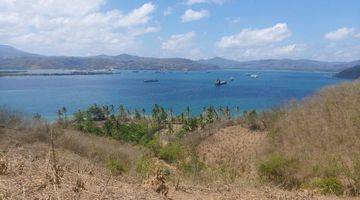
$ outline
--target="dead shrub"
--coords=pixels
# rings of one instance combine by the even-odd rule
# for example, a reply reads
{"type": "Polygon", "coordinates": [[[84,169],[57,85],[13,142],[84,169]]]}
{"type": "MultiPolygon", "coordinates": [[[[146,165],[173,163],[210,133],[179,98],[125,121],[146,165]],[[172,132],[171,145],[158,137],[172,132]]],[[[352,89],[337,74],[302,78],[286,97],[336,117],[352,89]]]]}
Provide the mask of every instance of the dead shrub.
{"type": "Polygon", "coordinates": [[[0,160],[0,175],[5,175],[7,173],[8,165],[6,161],[0,160]]]}

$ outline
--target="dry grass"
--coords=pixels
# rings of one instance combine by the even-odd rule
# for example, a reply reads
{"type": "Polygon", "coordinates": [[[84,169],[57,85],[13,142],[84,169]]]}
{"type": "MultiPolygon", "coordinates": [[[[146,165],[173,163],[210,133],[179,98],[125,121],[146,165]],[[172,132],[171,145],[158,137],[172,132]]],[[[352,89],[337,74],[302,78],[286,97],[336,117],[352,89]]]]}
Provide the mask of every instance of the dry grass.
{"type": "Polygon", "coordinates": [[[291,176],[304,183],[309,183],[313,178],[318,177],[324,178],[329,177],[337,177],[348,190],[347,192],[355,195],[359,194],[360,187],[360,165],[357,164],[360,158],[360,81],[343,84],[327,88],[323,90],[316,95],[306,99],[288,109],[286,113],[280,119],[275,131],[270,134],[273,139],[273,150],[286,158],[296,160],[298,167],[291,176]]]}
{"type": "MultiPolygon", "coordinates": [[[[101,163],[102,159],[90,152],[101,152],[109,154],[120,152],[137,153],[136,149],[106,138],[84,135],[78,132],[57,130],[47,126],[41,126],[35,130],[28,129],[20,130],[5,128],[0,128],[2,132],[0,136],[0,165],[1,169],[0,180],[0,199],[164,199],[165,194],[159,194],[154,190],[143,185],[137,179],[127,175],[113,176],[101,163]],[[49,142],[49,131],[54,131],[54,149],[49,142]],[[40,135],[30,140],[26,138],[34,135],[40,135]]],[[[175,184],[165,179],[159,186],[165,185],[168,198],[173,199],[337,199],[332,197],[323,197],[307,191],[299,191],[295,192],[285,191],[278,188],[255,188],[251,186],[222,185],[214,187],[208,186],[206,187],[183,182],[175,184]]],[[[219,133],[224,134],[233,129],[231,127],[219,133]]],[[[230,131],[230,138],[234,131],[230,131]]]]}
{"type": "Polygon", "coordinates": [[[200,158],[204,160],[207,165],[212,167],[212,171],[218,171],[212,175],[220,176],[220,179],[224,179],[228,182],[240,178],[246,178],[253,181],[256,177],[256,168],[255,164],[259,155],[262,154],[263,148],[266,141],[266,136],[265,132],[250,131],[240,126],[231,126],[222,129],[218,132],[210,136],[199,145],[197,149],[200,158]]]}
{"type": "Polygon", "coordinates": [[[143,152],[140,148],[136,146],[109,138],[86,134],[77,131],[69,130],[61,130],[61,133],[57,135],[56,140],[56,144],[57,146],[71,151],[83,157],[87,157],[94,162],[99,163],[105,165],[111,160],[116,160],[122,166],[123,166],[125,171],[134,174],[136,161],[142,156],[143,152]]]}

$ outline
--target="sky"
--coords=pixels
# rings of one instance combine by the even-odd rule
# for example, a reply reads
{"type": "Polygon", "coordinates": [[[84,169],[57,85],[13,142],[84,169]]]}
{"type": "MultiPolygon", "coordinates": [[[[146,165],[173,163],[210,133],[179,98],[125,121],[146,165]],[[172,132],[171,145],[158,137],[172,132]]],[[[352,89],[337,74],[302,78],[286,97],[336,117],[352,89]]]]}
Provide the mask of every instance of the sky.
{"type": "Polygon", "coordinates": [[[162,57],[180,57],[194,59],[204,59],[218,56],[241,61],[261,59],[278,59],[282,58],[301,59],[311,59],[329,61],[348,61],[360,59],[360,0],[354,0],[205,0],[80,0],[0,0],[0,44],[7,44],[28,52],[47,55],[88,56],[104,54],[111,55],[116,55],[124,53],[141,56],[162,57]]]}

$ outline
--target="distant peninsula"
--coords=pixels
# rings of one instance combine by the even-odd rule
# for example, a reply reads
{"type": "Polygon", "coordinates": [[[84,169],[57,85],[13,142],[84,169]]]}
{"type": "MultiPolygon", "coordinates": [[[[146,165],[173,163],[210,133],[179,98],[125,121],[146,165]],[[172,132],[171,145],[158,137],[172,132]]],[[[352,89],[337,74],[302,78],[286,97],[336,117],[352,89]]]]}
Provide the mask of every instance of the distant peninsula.
{"type": "Polygon", "coordinates": [[[360,78],[360,65],[357,65],[357,66],[346,69],[336,74],[335,76],[339,78],[350,79],[355,79],[360,78]]]}

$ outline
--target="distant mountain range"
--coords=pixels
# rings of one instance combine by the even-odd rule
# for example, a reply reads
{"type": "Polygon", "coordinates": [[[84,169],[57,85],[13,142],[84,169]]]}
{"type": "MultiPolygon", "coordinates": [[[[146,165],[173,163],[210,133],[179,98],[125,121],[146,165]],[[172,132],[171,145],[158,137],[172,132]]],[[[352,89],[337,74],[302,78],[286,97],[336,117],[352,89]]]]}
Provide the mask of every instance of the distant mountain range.
{"type": "Polygon", "coordinates": [[[355,79],[360,78],[360,65],[354,67],[348,68],[336,74],[335,76],[339,78],[351,79],[355,79]]]}
{"type": "Polygon", "coordinates": [[[99,69],[109,69],[113,68],[118,69],[153,70],[159,70],[163,69],[170,70],[207,70],[218,69],[218,67],[210,64],[203,64],[189,59],[177,58],[157,58],[133,56],[126,54],[121,54],[116,56],[98,55],[100,56],[80,57],[54,56],[46,56],[28,53],[6,45],[0,45],[0,69],[74,69],[82,69],[86,70],[99,69]]]}
{"type": "Polygon", "coordinates": [[[219,57],[214,58],[205,60],[199,60],[198,62],[205,64],[213,65],[217,66],[221,68],[248,69],[260,69],[283,70],[293,70],[316,71],[340,71],[346,68],[352,67],[356,65],[360,65],[360,60],[349,62],[328,62],[311,60],[301,59],[297,60],[289,59],[274,59],[258,60],[242,62],[226,59],[219,57]]]}
{"type": "Polygon", "coordinates": [[[217,57],[209,59],[195,60],[180,58],[165,58],[143,57],[135,56],[126,54],[122,54],[115,56],[104,55],[84,57],[58,56],[47,56],[29,53],[22,51],[10,46],[4,45],[0,45],[0,69],[76,69],[80,70],[105,69],[112,69],[151,70],[205,70],[228,69],[248,69],[295,70],[320,71],[340,71],[347,68],[360,65],[360,60],[349,62],[326,62],[310,60],[275,59],[249,61],[243,62],[217,57]]]}

